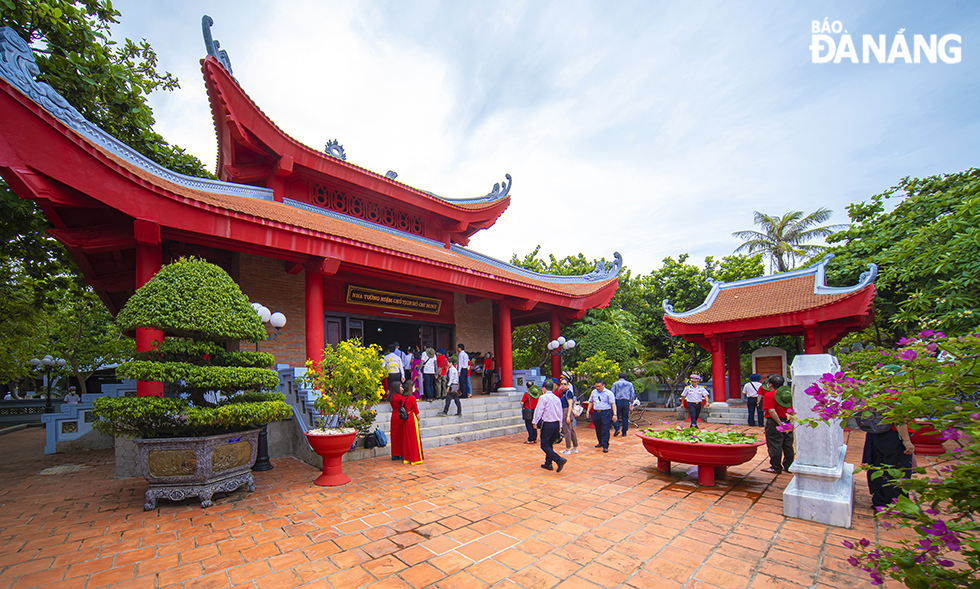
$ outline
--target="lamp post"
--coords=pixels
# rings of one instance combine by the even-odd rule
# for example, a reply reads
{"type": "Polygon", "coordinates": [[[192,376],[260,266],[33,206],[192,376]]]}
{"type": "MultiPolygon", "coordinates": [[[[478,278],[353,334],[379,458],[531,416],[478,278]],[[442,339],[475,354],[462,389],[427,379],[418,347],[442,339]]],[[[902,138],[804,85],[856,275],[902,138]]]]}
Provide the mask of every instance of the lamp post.
{"type": "Polygon", "coordinates": [[[30,360],[30,364],[35,368],[44,365],[46,384],[46,400],[45,413],[53,413],[53,407],[51,399],[51,372],[53,367],[56,366],[60,368],[66,366],[66,361],[60,358],[56,359],[49,355],[45,355],[42,359],[34,358],[30,360]]]}
{"type": "MultiPolygon", "coordinates": [[[[252,303],[251,307],[255,310],[263,324],[268,324],[276,329],[275,333],[271,336],[267,336],[266,340],[271,341],[277,339],[281,329],[286,324],[286,318],[283,313],[277,312],[273,313],[270,309],[259,303],[252,303]]],[[[256,351],[259,351],[258,342],[256,342],[256,351]]]]}
{"type": "MultiPolygon", "coordinates": [[[[277,339],[281,329],[286,324],[286,317],[280,312],[273,313],[266,307],[258,303],[252,303],[252,308],[255,310],[263,324],[268,324],[276,329],[275,333],[271,336],[267,336],[266,340],[269,341],[277,339]]],[[[274,468],[269,459],[268,450],[268,440],[267,423],[262,423],[259,435],[256,456],[256,461],[252,468],[253,471],[266,471],[274,468]]],[[[259,352],[259,345],[256,341],[256,351],[259,352]]]]}
{"type": "Polygon", "coordinates": [[[571,350],[575,347],[576,343],[574,340],[566,340],[565,337],[561,336],[556,339],[548,343],[548,348],[553,356],[559,357],[559,372],[563,372],[563,357],[571,352],[571,350]]]}

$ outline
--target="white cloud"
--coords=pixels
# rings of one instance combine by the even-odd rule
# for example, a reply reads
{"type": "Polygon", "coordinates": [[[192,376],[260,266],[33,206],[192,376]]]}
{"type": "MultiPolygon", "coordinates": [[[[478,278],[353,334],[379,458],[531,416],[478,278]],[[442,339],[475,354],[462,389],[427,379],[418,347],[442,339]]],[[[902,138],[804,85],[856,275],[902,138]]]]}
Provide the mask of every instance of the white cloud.
{"type": "Polygon", "coordinates": [[[966,50],[962,64],[882,67],[819,66],[809,63],[809,21],[829,15],[873,32],[888,32],[895,23],[928,33],[960,32],[966,42],[977,35],[978,13],[969,8],[937,14],[926,5],[826,4],[817,15],[806,4],[757,3],[752,10],[731,3],[453,2],[167,2],[116,1],[123,13],[120,34],[149,40],[161,57],[161,67],[180,75],[181,92],[152,97],[160,133],[213,166],[217,145],[197,61],[205,54],[199,26],[202,11],[215,17],[213,34],[230,54],[237,78],[256,103],[287,133],[317,150],[329,139],[339,139],[352,162],[381,173],[393,169],[407,183],[451,198],[483,195],[509,171],[514,178],[512,206],[494,227],[473,237],[472,248],[505,260],[542,244],[544,253],[608,258],[618,250],[634,273],[655,270],[662,258],[690,252],[693,260],[728,255],[738,244],[730,232],[751,228],[753,209],[775,214],[828,206],[837,212],[832,222],[846,222],[845,205],[884,190],[904,176],[958,171],[977,162],[977,60],[966,50]]]}

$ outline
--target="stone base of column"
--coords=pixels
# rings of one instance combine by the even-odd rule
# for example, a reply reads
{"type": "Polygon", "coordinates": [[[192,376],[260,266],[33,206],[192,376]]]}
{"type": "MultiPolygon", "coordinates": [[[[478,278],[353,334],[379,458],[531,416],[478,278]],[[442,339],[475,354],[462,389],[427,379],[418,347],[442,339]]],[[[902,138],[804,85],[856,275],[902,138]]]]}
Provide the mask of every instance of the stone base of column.
{"type": "Polygon", "coordinates": [[[709,406],[709,408],[724,408],[729,407],[729,403],[721,401],[713,401],[709,406]]]}
{"type": "Polygon", "coordinates": [[[794,477],[783,493],[784,515],[830,525],[848,528],[852,525],[854,465],[844,462],[847,446],[842,444],[839,449],[839,459],[836,467],[826,467],[794,463],[791,468],[794,477]]]}
{"type": "Polygon", "coordinates": [[[501,387],[496,391],[489,394],[492,396],[508,396],[517,394],[517,389],[513,387],[501,387]]]}

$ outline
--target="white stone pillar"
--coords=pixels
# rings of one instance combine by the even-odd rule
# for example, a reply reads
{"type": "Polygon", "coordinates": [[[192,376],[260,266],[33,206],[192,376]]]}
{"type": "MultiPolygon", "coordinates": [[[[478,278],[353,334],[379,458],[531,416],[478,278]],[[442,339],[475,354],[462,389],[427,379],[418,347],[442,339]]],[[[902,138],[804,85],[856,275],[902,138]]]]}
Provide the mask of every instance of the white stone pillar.
{"type": "MultiPolygon", "coordinates": [[[[783,493],[784,515],[842,527],[850,527],[853,507],[853,479],[854,465],[844,462],[847,448],[843,441],[843,431],[839,420],[821,423],[816,429],[808,427],[797,427],[795,431],[796,458],[791,470],[795,476],[783,493]]],[[[792,365],[792,380],[793,406],[800,418],[817,418],[813,408],[815,401],[803,391],[819,380],[823,374],[838,372],[840,368],[836,358],[828,354],[797,355],[792,365]]]]}

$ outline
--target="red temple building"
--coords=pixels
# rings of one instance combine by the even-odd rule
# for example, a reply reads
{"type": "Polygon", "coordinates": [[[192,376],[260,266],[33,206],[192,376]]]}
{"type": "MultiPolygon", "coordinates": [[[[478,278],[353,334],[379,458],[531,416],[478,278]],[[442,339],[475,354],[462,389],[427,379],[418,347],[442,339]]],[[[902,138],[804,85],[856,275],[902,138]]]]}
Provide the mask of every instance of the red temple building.
{"type": "MultiPolygon", "coordinates": [[[[493,225],[510,203],[511,176],[483,196],[456,199],[441,197],[397,181],[395,173],[379,174],[347,162],[342,147],[331,141],[323,152],[298,143],[270,121],[233,78],[227,55],[210,38],[209,19],[205,16],[205,37],[209,55],[202,66],[218,139],[217,180],[188,177],[159,166],[87,121],[48,85],[35,80],[38,70],[28,45],[10,29],[0,29],[0,174],[19,197],[34,200],[54,226],[49,233],[67,247],[86,279],[113,313],[166,262],[187,254],[204,258],[226,269],[250,299],[285,314],[289,321],[277,339],[260,344],[282,363],[297,366],[319,358],[325,345],[352,337],[386,346],[393,341],[452,349],[461,341],[469,351],[494,352],[499,361],[502,387],[512,387],[511,334],[514,326],[547,321],[554,339],[562,323],[583,317],[590,308],[605,307],[617,289],[622,260],[617,252],[614,263],[599,263],[593,273],[577,276],[551,276],[528,271],[465,248],[472,235],[493,225]]],[[[144,350],[163,335],[149,329],[137,332],[137,349],[144,350]]],[[[152,383],[141,383],[141,394],[155,394],[162,390],[152,383]]]]}
{"type": "Polygon", "coordinates": [[[848,287],[826,287],[825,268],[834,255],[828,254],[822,261],[810,268],[727,283],[715,282],[703,305],[686,312],[675,312],[667,300],[663,302],[665,323],[669,332],[699,345],[712,355],[713,401],[722,404],[729,398],[739,398],[741,386],[739,343],[771,336],[786,335],[803,337],[805,354],[823,354],[849,333],[867,328],[873,319],[872,306],[875,294],[874,279],[877,273],[876,264],[869,264],[856,285],[848,287]],[[728,388],[725,392],[726,358],[727,362],[728,388]]]}

